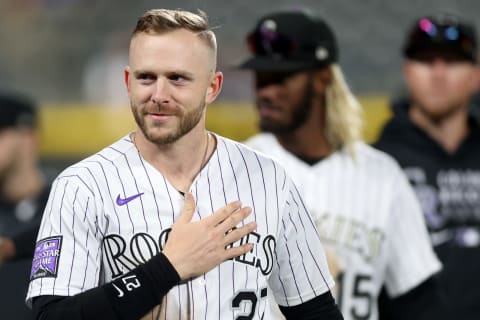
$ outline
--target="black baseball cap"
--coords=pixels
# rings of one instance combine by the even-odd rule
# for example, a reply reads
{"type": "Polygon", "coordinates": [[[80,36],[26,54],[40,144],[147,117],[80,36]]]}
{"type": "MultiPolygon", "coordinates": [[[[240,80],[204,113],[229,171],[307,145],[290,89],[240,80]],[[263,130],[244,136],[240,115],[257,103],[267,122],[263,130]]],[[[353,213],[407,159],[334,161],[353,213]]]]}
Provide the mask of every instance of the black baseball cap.
{"type": "Polygon", "coordinates": [[[259,71],[279,71],[283,72],[304,70],[323,67],[328,65],[338,60],[338,47],[334,34],[326,22],[305,12],[299,11],[288,11],[270,14],[261,18],[255,27],[247,36],[247,42],[248,48],[252,56],[238,66],[241,69],[247,69],[259,71]]]}
{"type": "Polygon", "coordinates": [[[37,111],[35,105],[28,99],[24,97],[19,95],[7,94],[0,94],[0,129],[9,128],[9,127],[16,128],[25,127],[32,128],[36,128],[37,115],[37,111]]]}
{"type": "Polygon", "coordinates": [[[416,54],[427,49],[433,49],[441,52],[448,51],[458,53],[467,60],[473,62],[477,62],[477,46],[476,31],[472,25],[451,14],[443,14],[435,16],[428,16],[417,19],[411,27],[406,39],[403,50],[405,57],[411,58],[415,58],[416,54]]]}

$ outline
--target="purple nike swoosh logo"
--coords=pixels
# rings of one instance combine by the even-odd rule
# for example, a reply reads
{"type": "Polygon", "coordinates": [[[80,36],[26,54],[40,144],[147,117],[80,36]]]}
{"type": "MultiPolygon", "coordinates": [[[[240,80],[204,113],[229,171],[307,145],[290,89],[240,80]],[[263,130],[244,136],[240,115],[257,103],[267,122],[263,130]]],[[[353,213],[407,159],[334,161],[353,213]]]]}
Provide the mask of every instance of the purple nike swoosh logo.
{"type": "Polygon", "coordinates": [[[116,201],[117,205],[122,206],[135,199],[143,195],[145,193],[141,192],[143,193],[136,194],[132,196],[125,198],[121,198],[119,193],[118,197],[117,195],[116,201]]]}

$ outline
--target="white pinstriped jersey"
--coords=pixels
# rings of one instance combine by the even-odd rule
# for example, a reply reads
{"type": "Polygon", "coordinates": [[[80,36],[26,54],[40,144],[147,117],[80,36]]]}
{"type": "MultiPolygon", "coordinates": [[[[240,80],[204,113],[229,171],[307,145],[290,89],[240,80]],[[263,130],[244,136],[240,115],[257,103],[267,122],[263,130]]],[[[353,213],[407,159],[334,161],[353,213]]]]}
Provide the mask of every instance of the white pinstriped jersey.
{"type": "MultiPolygon", "coordinates": [[[[245,255],[225,262],[203,275],[171,289],[156,310],[146,315],[145,319],[264,319],[270,319],[267,297],[273,294],[282,305],[297,305],[325,292],[334,284],[328,270],[325,257],[313,220],[306,210],[295,186],[276,162],[240,144],[217,135],[217,147],[209,161],[195,179],[190,189],[196,200],[196,210],[193,221],[209,215],[230,202],[239,199],[244,206],[250,206],[254,211],[243,223],[255,220],[258,228],[242,240],[255,243],[254,249],[245,255]]],[[[52,295],[71,296],[114,279],[149,259],[161,250],[171,226],[179,215],[183,206],[183,197],[160,173],[142,158],[127,135],[98,153],[66,169],[56,179],[45,211],[36,246],[27,300],[40,295],[52,295]]]]}
{"type": "Polygon", "coordinates": [[[337,152],[311,166],[300,160],[283,148],[272,134],[263,133],[249,139],[246,144],[267,154],[281,163],[297,185],[308,209],[314,218],[324,244],[331,246],[344,267],[337,280],[336,299],[346,320],[355,319],[378,319],[377,298],[382,285],[386,286],[387,292],[394,297],[405,293],[439,270],[441,266],[431,248],[420,208],[413,192],[400,168],[391,157],[363,143],[355,143],[355,159],[343,150],[337,152]]]}

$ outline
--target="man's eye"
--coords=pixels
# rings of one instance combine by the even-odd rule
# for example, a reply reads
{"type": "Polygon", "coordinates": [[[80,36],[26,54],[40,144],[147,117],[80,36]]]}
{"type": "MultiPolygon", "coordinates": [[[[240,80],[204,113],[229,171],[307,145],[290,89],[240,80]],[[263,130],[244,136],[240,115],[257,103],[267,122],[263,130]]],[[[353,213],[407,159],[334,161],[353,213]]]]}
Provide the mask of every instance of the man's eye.
{"type": "Polygon", "coordinates": [[[153,80],[154,78],[154,76],[150,74],[139,74],[137,78],[140,80],[144,81],[149,80],[153,80]]]}
{"type": "Polygon", "coordinates": [[[183,76],[175,74],[176,75],[171,75],[170,74],[169,79],[176,82],[178,82],[186,79],[183,76]]]}

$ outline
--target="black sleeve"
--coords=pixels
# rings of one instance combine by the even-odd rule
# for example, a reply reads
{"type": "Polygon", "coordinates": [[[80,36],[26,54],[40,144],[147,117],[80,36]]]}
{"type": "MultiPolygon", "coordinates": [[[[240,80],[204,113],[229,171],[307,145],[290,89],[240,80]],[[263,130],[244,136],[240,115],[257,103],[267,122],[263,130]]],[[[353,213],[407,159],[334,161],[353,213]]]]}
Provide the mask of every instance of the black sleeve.
{"type": "Polygon", "coordinates": [[[414,319],[418,320],[447,319],[453,319],[446,297],[441,291],[439,286],[437,277],[434,276],[429,278],[416,287],[405,294],[395,298],[390,298],[384,288],[383,288],[378,300],[379,310],[379,320],[401,320],[414,319]]]}
{"type": "Polygon", "coordinates": [[[31,226],[25,230],[15,235],[11,238],[15,246],[15,255],[12,260],[14,261],[24,259],[31,259],[33,256],[36,239],[39,228],[39,224],[36,224],[31,226]]]}
{"type": "Polygon", "coordinates": [[[139,319],[161,302],[163,296],[175,285],[180,281],[179,275],[165,256],[160,253],[144,264],[111,282],[101,286],[70,297],[54,296],[40,296],[33,299],[33,311],[37,320],[58,320],[62,319],[83,320],[101,320],[118,319],[127,320],[139,319]]]}
{"type": "Polygon", "coordinates": [[[343,317],[330,291],[327,292],[308,301],[299,305],[290,307],[279,306],[282,313],[283,313],[287,320],[295,319],[296,320],[308,320],[312,319],[333,320],[342,320],[343,317]]]}

